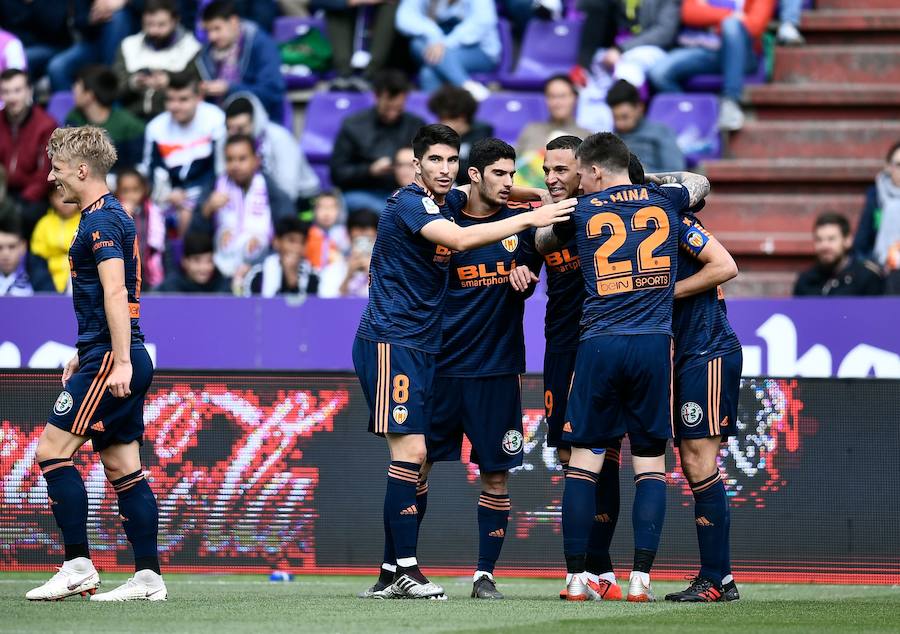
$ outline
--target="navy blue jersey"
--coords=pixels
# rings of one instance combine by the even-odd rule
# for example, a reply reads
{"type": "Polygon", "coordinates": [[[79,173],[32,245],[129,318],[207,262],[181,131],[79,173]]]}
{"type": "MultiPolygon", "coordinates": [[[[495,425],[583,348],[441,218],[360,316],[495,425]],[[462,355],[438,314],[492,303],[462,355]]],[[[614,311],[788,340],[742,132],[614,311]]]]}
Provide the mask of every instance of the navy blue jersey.
{"type": "MultiPolygon", "coordinates": [[[[741,345],[727,318],[727,312],[722,289],[718,287],[674,302],[673,325],[675,340],[675,361],[677,369],[706,364],[710,359],[722,356],[741,349],[741,345]]],[[[710,235],[695,216],[689,215],[682,218],[680,224],[677,280],[685,279],[700,270],[702,263],[697,259],[709,241],[710,235]]]]}
{"type": "Polygon", "coordinates": [[[563,248],[543,256],[547,271],[547,302],[545,320],[546,351],[563,352],[576,350],[578,346],[582,309],[586,295],[584,281],[580,268],[580,262],[576,240],[572,238],[563,248]]]}
{"type": "Polygon", "coordinates": [[[601,192],[580,196],[574,214],[577,241],[587,295],[583,308],[581,340],[608,334],[672,334],[672,307],[677,259],[679,214],[689,206],[689,192],[681,185],[629,185],[614,186],[601,192]]]}
{"type": "Polygon", "coordinates": [[[109,259],[123,259],[129,309],[131,317],[132,342],[144,341],[139,323],[141,275],[140,249],[134,222],[112,194],[106,194],[82,212],[78,228],[69,251],[74,307],[78,324],[78,349],[82,350],[96,344],[112,344],[104,306],[104,294],[99,275],[98,265],[109,259]]]}
{"type": "Polygon", "coordinates": [[[447,288],[447,274],[451,253],[449,249],[429,241],[420,234],[421,228],[436,219],[453,220],[468,198],[459,190],[452,190],[440,206],[416,183],[397,190],[389,199],[379,219],[377,236],[370,263],[369,300],[358,329],[358,336],[371,341],[397,344],[430,353],[437,353],[441,343],[441,322],[447,288]]]}
{"type": "MultiPolygon", "coordinates": [[[[449,289],[443,322],[443,341],[438,358],[437,376],[456,377],[482,377],[495,375],[524,373],[525,369],[525,355],[523,325],[525,294],[515,291],[509,283],[509,273],[516,265],[527,265],[535,274],[539,272],[541,260],[534,247],[534,229],[528,229],[495,243],[468,251],[453,254],[450,263],[449,289]]],[[[462,227],[502,220],[516,215],[531,205],[511,207],[505,206],[489,218],[476,218],[460,213],[456,222],[462,227]]]]}

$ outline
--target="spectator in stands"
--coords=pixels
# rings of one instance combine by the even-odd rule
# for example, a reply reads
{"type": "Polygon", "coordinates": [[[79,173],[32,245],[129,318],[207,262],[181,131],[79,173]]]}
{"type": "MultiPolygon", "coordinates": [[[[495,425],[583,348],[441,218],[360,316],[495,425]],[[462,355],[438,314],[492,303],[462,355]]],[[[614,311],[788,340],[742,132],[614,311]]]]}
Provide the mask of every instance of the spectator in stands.
{"type": "Polygon", "coordinates": [[[163,255],[165,251],[166,228],[163,212],[150,198],[148,182],[140,172],[132,168],[125,168],[117,172],[116,195],[126,211],[134,220],[138,237],[142,264],[142,284],[145,289],[155,287],[164,281],[163,255]]]}
{"type": "Polygon", "coordinates": [[[685,26],[692,30],[683,31],[679,38],[680,47],[672,51],[648,73],[652,83],[659,92],[681,92],[685,81],[699,74],[719,71],[724,77],[718,124],[722,131],[738,131],[744,124],[744,115],[739,104],[743,90],[745,74],[753,72],[757,66],[761,49],[761,38],[773,14],[776,0],[734,0],[731,8],[713,5],[704,0],[684,0],[682,7],[682,19],[685,26]]]}
{"type": "Polygon", "coordinates": [[[14,214],[7,213],[0,217],[0,297],[25,296],[31,296],[34,292],[26,266],[26,243],[22,230],[21,220],[14,214]]]}
{"type": "Polygon", "coordinates": [[[308,232],[307,240],[306,257],[315,270],[319,270],[338,259],[342,259],[350,247],[346,226],[340,221],[343,214],[342,203],[338,193],[333,191],[324,192],[317,198],[313,210],[313,223],[308,232]]]}
{"type": "Polygon", "coordinates": [[[274,252],[250,269],[244,278],[243,296],[257,295],[264,297],[274,297],[280,295],[299,297],[318,294],[319,280],[310,263],[304,256],[306,249],[305,243],[309,226],[296,217],[287,217],[279,220],[275,227],[274,252]]]}
{"type": "Polygon", "coordinates": [[[614,131],[628,146],[631,151],[638,156],[647,171],[651,173],[674,171],[681,171],[685,169],[685,159],[677,143],[676,136],[667,125],[645,119],[645,106],[637,89],[626,80],[620,80],[612,86],[607,96],[607,103],[611,109],[614,123],[614,131]]]}
{"type": "Polygon", "coordinates": [[[70,30],[68,26],[69,12],[69,3],[58,0],[0,0],[0,26],[20,39],[23,46],[30,77],[34,82],[44,76],[49,62],[52,57],[69,46],[71,42],[70,30]]]}
{"type": "Polygon", "coordinates": [[[851,248],[852,244],[849,221],[844,215],[836,213],[824,213],[817,218],[814,227],[814,245],[817,262],[813,268],[800,274],[794,288],[794,296],[867,296],[882,295],[884,291],[884,280],[881,268],[872,261],[854,256],[851,248]]]}
{"type": "Polygon", "coordinates": [[[87,64],[98,64],[111,65],[114,61],[121,42],[132,33],[132,15],[127,6],[126,0],[74,0],[72,4],[72,27],[75,32],[75,42],[67,49],[55,55],[48,64],[47,71],[53,92],[68,90],[78,70],[87,64]]]}
{"type": "Polygon", "coordinates": [[[564,9],[563,0],[503,0],[498,3],[511,23],[513,34],[517,40],[521,40],[528,22],[533,18],[544,20],[558,20],[562,18],[564,9]]]}
{"type": "Polygon", "coordinates": [[[403,146],[398,149],[394,155],[393,168],[395,183],[395,188],[403,187],[413,183],[415,179],[415,175],[414,152],[412,146],[403,146]]]}
{"type": "Polygon", "coordinates": [[[185,235],[183,242],[183,251],[180,263],[180,271],[169,275],[165,280],[156,290],[163,293],[179,293],[184,294],[207,293],[231,293],[230,281],[217,270],[213,258],[213,244],[211,236],[204,232],[195,233],[191,232],[185,235]]]}
{"type": "Polygon", "coordinates": [[[872,259],[880,265],[890,274],[900,269],[900,140],[892,145],[887,154],[885,168],[876,176],[874,185],[867,190],[865,203],[860,219],[853,245],[854,252],[860,257],[872,259]]]}
{"type": "Polygon", "coordinates": [[[423,91],[432,92],[445,83],[462,87],[471,93],[476,100],[481,101],[489,96],[490,92],[487,87],[471,78],[471,73],[486,72],[494,70],[501,56],[501,43],[497,26],[498,20],[494,2],[479,0],[442,0],[438,2],[427,0],[400,0],[397,12],[397,27],[399,31],[411,38],[411,51],[422,65],[419,75],[419,85],[423,91]]]}
{"type": "Polygon", "coordinates": [[[301,198],[300,207],[307,208],[308,201],[318,193],[320,186],[319,180],[303,153],[297,140],[286,128],[270,120],[268,114],[256,96],[250,93],[236,93],[225,101],[226,128],[229,136],[240,134],[250,135],[255,139],[258,153],[262,162],[262,169],[295,203],[301,198]]]}
{"type": "Polygon", "coordinates": [[[33,257],[41,259],[51,277],[55,291],[59,293],[65,292],[69,286],[70,272],[68,253],[80,222],[81,211],[77,204],[65,203],[60,189],[54,188],[50,193],[50,207],[47,212],[38,222],[31,237],[30,248],[33,257]]]}
{"type": "Polygon", "coordinates": [[[189,68],[193,71],[195,67],[192,63],[199,53],[201,46],[192,33],[181,26],[178,21],[178,10],[175,0],[146,0],[142,15],[142,31],[124,39],[118,51],[114,67],[122,89],[121,98],[123,106],[137,116],[147,120],[159,114],[165,109],[165,96],[170,73],[179,73],[189,68]]]}
{"type": "Polygon", "coordinates": [[[0,114],[0,163],[6,171],[8,193],[20,209],[22,215],[24,236],[29,237],[37,221],[45,213],[47,204],[49,163],[46,152],[47,144],[51,133],[58,125],[40,106],[33,104],[33,92],[26,73],[17,69],[8,69],[0,74],[0,99],[5,105],[0,114]]]}
{"type": "Polygon", "coordinates": [[[369,80],[377,73],[386,67],[394,40],[397,5],[396,0],[315,0],[316,7],[324,9],[327,34],[332,46],[332,63],[337,76],[331,83],[331,90],[349,90],[363,92],[371,90],[367,80],[354,75],[354,70],[365,70],[365,77],[369,80]],[[371,25],[370,50],[363,50],[362,45],[367,11],[370,15],[371,25]]]}
{"type": "Polygon", "coordinates": [[[578,126],[575,121],[575,110],[577,102],[577,93],[575,85],[569,77],[564,75],[556,75],[547,80],[544,86],[544,94],[550,119],[545,122],[533,122],[527,125],[521,132],[516,144],[517,155],[521,156],[533,152],[542,152],[549,141],[559,136],[571,135],[585,138],[590,135],[591,131],[578,126]]]}
{"type": "Polygon", "coordinates": [[[107,130],[118,154],[116,166],[134,166],[140,162],[143,148],[145,123],[128,111],[115,104],[118,94],[118,83],[116,75],[110,68],[100,65],[88,65],[79,70],[73,89],[75,108],[68,115],[65,122],[67,126],[93,125],[107,130]]]}
{"type": "Polygon", "coordinates": [[[368,297],[368,285],[369,269],[372,251],[377,235],[378,215],[371,211],[363,210],[350,217],[347,224],[351,247],[349,255],[346,259],[337,260],[321,271],[319,294],[323,298],[346,297],[368,297]]]}
{"type": "Polygon", "coordinates": [[[166,94],[166,110],[148,123],[146,130],[143,162],[141,170],[149,180],[153,199],[179,227],[179,233],[183,234],[191,220],[193,210],[204,188],[211,188],[217,175],[223,171],[222,146],[225,135],[224,114],[217,106],[202,102],[196,77],[189,72],[170,74],[166,94]]]}
{"type": "Polygon", "coordinates": [[[479,104],[472,95],[464,89],[453,86],[444,86],[430,96],[428,103],[429,110],[438,118],[438,122],[446,125],[458,133],[461,137],[459,174],[456,182],[461,185],[469,183],[469,178],[467,173],[469,152],[472,146],[476,141],[493,136],[494,132],[493,128],[490,124],[473,120],[479,104]]]}
{"type": "Polygon", "coordinates": [[[789,46],[797,46],[805,44],[805,40],[798,28],[800,24],[803,0],[779,0],[779,26],[776,35],[776,40],[778,44],[789,46]]]}
{"type": "Polygon", "coordinates": [[[233,277],[243,265],[253,264],[263,257],[271,242],[275,224],[282,218],[296,215],[293,204],[285,193],[280,190],[272,179],[262,173],[253,137],[246,135],[236,135],[228,138],[225,147],[226,172],[220,176],[195,211],[191,231],[204,231],[214,235],[214,258],[217,268],[227,277],[233,277]]]}
{"type": "Polygon", "coordinates": [[[27,70],[27,60],[22,42],[12,33],[4,30],[0,27],[0,72],[10,68],[23,70],[27,70]]]}
{"type": "Polygon", "coordinates": [[[203,48],[195,63],[203,80],[202,89],[205,97],[219,103],[226,97],[238,92],[251,92],[258,97],[273,120],[282,120],[285,85],[280,69],[280,54],[272,38],[255,24],[241,19],[233,3],[228,0],[214,0],[203,9],[202,19],[209,41],[203,48]]]}
{"type": "Polygon", "coordinates": [[[359,209],[383,209],[386,199],[396,187],[392,170],[393,158],[398,148],[408,145],[424,121],[415,115],[405,112],[406,100],[410,85],[401,71],[387,70],[378,74],[374,79],[373,84],[376,100],[375,106],[344,118],[335,141],[330,162],[331,181],[343,190],[345,206],[351,213],[359,209]]]}

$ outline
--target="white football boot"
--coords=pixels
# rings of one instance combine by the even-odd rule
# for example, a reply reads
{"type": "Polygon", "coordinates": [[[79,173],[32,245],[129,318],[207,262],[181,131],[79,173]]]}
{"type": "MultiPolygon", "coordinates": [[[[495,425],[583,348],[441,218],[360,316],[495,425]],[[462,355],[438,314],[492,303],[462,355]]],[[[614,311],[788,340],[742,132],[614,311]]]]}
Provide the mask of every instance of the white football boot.
{"type": "Polygon", "coordinates": [[[154,601],[167,601],[167,589],[162,577],[158,574],[151,570],[145,569],[137,572],[123,584],[111,591],[93,595],[89,600],[100,602],[116,602],[141,600],[154,601]]]}
{"type": "Polygon", "coordinates": [[[62,600],[70,596],[79,595],[85,596],[94,594],[101,583],[99,575],[90,559],[83,557],[79,557],[68,561],[65,561],[52,578],[44,584],[27,592],[26,599],[34,601],[49,601],[62,600]]]}

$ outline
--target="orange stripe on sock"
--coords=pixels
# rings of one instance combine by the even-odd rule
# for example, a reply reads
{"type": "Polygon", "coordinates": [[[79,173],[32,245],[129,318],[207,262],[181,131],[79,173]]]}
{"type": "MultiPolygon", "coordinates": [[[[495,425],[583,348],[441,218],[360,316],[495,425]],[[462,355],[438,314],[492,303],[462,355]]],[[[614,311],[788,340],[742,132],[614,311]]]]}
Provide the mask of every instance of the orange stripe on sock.
{"type": "Polygon", "coordinates": [[[566,478],[573,478],[585,480],[590,482],[596,484],[596,478],[593,478],[587,475],[575,472],[575,473],[570,471],[566,473],[566,478]]]}
{"type": "Polygon", "coordinates": [[[70,466],[74,466],[74,460],[69,460],[67,461],[53,464],[45,469],[42,469],[42,473],[46,474],[47,473],[56,469],[70,466]]]}

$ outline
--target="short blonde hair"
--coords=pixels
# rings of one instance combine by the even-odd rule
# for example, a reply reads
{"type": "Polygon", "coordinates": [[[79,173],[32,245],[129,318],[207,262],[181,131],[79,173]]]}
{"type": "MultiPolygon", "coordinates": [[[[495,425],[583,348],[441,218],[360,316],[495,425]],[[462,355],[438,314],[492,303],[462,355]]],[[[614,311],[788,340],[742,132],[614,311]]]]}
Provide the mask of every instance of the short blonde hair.
{"type": "Polygon", "coordinates": [[[106,130],[93,126],[56,128],[51,135],[48,144],[47,153],[51,161],[55,158],[68,162],[83,162],[89,165],[94,176],[105,178],[117,160],[117,152],[106,130]]]}

